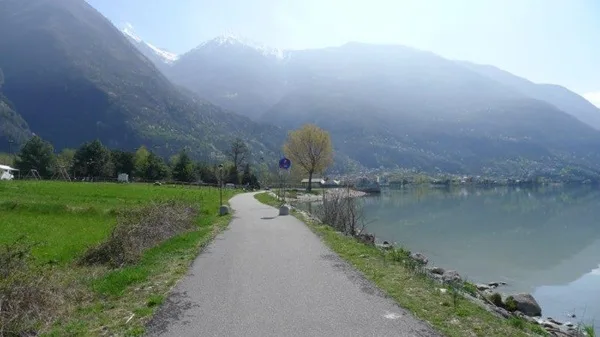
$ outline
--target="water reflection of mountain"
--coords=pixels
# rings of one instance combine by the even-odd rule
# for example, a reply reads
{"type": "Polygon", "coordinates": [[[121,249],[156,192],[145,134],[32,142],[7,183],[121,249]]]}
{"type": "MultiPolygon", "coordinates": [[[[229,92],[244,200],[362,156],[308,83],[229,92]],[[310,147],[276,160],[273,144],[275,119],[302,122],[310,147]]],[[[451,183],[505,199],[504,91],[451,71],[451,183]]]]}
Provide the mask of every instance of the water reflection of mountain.
{"type": "Polygon", "coordinates": [[[440,265],[455,268],[467,276],[481,281],[490,280],[506,280],[522,290],[532,290],[535,286],[569,283],[597,267],[600,259],[600,226],[596,225],[600,215],[600,191],[590,188],[541,188],[535,189],[494,188],[490,189],[421,190],[387,191],[380,196],[365,198],[365,208],[369,217],[374,220],[369,229],[379,237],[406,244],[410,249],[422,251],[440,265]]]}

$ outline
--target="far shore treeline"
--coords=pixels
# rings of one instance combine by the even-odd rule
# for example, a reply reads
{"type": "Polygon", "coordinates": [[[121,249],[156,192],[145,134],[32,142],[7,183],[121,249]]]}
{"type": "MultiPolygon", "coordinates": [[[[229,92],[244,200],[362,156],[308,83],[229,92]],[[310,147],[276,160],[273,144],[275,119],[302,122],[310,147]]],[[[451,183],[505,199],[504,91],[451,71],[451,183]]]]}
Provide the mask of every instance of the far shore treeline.
{"type": "Polygon", "coordinates": [[[141,181],[152,181],[171,180],[190,183],[199,182],[210,184],[218,184],[220,172],[222,172],[223,183],[241,184],[253,188],[260,188],[256,173],[252,169],[249,160],[249,149],[241,139],[236,139],[225,153],[225,159],[218,163],[210,163],[194,161],[185,149],[166,160],[155,153],[151,149],[141,146],[133,152],[116,149],[109,149],[99,140],[94,140],[83,144],[77,149],[64,149],[56,154],[52,144],[38,136],[32,136],[20,149],[16,154],[0,154],[0,164],[11,165],[20,170],[20,177],[32,176],[32,170],[36,170],[41,179],[64,178],[64,173],[68,174],[71,179],[85,180],[116,180],[119,174],[128,174],[130,180],[141,181]],[[222,171],[218,168],[222,164],[222,171]]]}

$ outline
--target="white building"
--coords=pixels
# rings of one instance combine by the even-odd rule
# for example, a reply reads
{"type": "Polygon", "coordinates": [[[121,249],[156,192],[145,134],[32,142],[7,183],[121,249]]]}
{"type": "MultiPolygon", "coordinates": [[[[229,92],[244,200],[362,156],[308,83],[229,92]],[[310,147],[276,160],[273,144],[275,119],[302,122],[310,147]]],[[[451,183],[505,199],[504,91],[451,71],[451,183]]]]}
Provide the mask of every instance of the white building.
{"type": "Polygon", "coordinates": [[[14,178],[14,172],[17,172],[18,170],[13,168],[9,166],[4,165],[0,165],[0,180],[13,180],[14,178]]]}
{"type": "MultiPolygon", "coordinates": [[[[315,178],[313,177],[311,181],[311,187],[321,187],[325,184],[325,180],[322,178],[315,178]]],[[[307,186],[308,188],[309,179],[307,178],[301,180],[302,187],[306,188],[307,186]]]]}

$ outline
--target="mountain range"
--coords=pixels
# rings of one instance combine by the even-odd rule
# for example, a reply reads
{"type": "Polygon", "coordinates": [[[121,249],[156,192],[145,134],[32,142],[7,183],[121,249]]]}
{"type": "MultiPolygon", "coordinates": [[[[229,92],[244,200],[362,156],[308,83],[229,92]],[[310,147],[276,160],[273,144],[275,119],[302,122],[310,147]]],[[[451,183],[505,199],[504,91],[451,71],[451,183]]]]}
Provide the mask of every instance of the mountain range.
{"type": "Polygon", "coordinates": [[[598,130],[600,126],[600,110],[582,97],[561,86],[534,83],[494,67],[445,59],[432,53],[396,45],[373,45],[361,43],[349,43],[342,46],[315,50],[283,51],[263,47],[228,34],[204,43],[184,54],[163,70],[167,77],[212,102],[255,120],[289,129],[296,128],[305,123],[316,123],[331,132],[336,150],[352,161],[367,167],[408,167],[431,171],[472,172],[499,171],[506,175],[526,167],[534,171],[555,171],[568,165],[598,168],[598,130]]]}
{"type": "MultiPolygon", "coordinates": [[[[132,150],[143,144],[166,156],[179,151],[185,147],[197,158],[226,148],[236,136],[246,139],[255,153],[271,153],[280,143],[283,133],[277,128],[256,123],[240,115],[226,111],[174,85],[108,20],[83,0],[2,0],[0,6],[0,65],[4,72],[5,82],[2,93],[12,102],[11,106],[28,125],[29,129],[54,144],[56,148],[76,147],[97,137],[110,147],[132,150]]],[[[6,151],[6,142],[2,146],[6,151]]]]}
{"type": "MultiPolygon", "coordinates": [[[[222,153],[234,137],[241,137],[249,143],[255,157],[275,158],[279,153],[287,131],[308,123],[314,123],[331,132],[338,170],[350,167],[387,168],[402,167],[428,171],[510,174],[517,172],[557,173],[567,168],[600,172],[600,110],[580,96],[561,86],[534,83],[494,67],[446,59],[432,53],[398,45],[378,45],[352,42],[338,47],[307,50],[284,51],[259,45],[231,35],[224,35],[203,43],[183,55],[168,52],[141,38],[127,24],[121,31],[83,0],[3,0],[0,5],[0,64],[5,76],[0,98],[1,137],[23,139],[33,132],[53,142],[57,148],[72,147],[97,137],[110,146],[129,150],[146,143],[165,157],[187,146],[195,157],[206,158],[213,153],[222,153]]],[[[6,146],[0,137],[0,150],[6,146]]]]}

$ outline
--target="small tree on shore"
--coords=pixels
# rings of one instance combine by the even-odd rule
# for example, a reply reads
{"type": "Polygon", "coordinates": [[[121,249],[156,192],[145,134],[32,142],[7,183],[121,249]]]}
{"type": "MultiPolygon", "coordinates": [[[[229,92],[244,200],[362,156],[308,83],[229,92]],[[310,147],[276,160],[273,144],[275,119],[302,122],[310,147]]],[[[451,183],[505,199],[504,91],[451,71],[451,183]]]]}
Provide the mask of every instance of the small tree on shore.
{"type": "Polygon", "coordinates": [[[333,151],[330,137],[328,132],[312,124],[307,124],[298,130],[292,131],[288,134],[288,138],[283,148],[285,155],[292,161],[293,165],[298,165],[302,170],[308,174],[309,182],[307,188],[309,192],[312,190],[312,180],[313,174],[322,172],[333,163],[333,151]]]}

